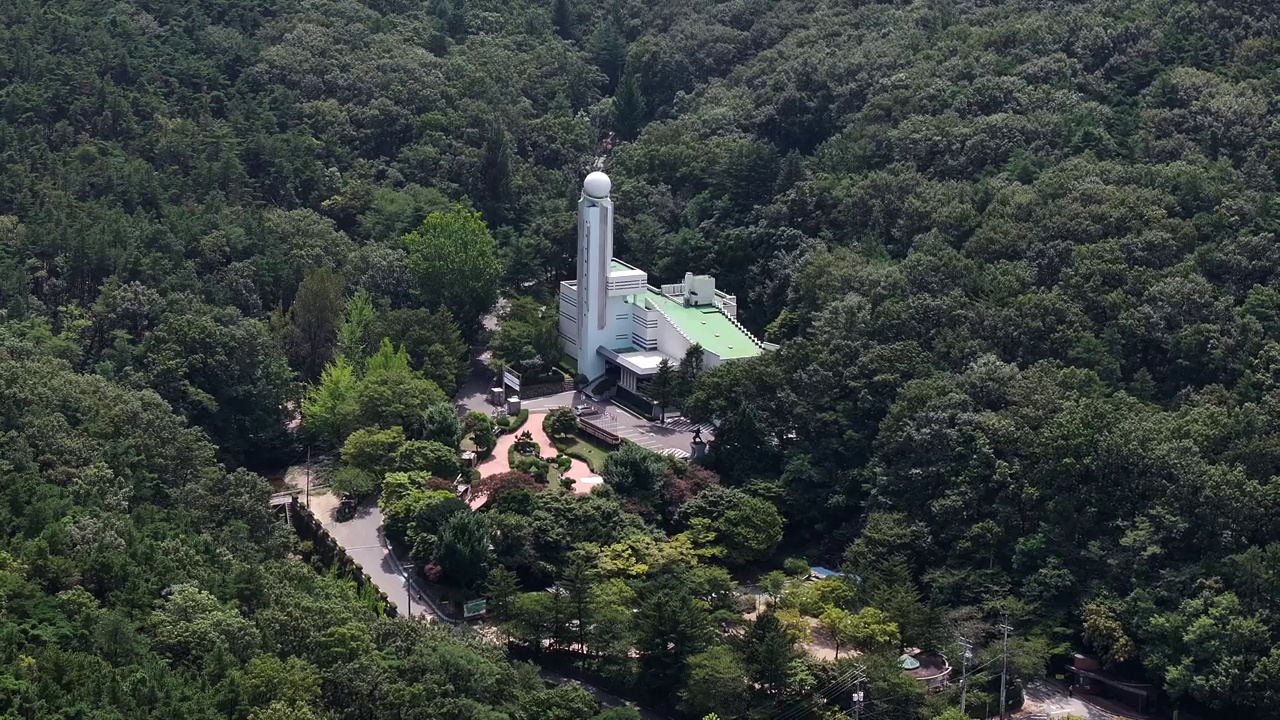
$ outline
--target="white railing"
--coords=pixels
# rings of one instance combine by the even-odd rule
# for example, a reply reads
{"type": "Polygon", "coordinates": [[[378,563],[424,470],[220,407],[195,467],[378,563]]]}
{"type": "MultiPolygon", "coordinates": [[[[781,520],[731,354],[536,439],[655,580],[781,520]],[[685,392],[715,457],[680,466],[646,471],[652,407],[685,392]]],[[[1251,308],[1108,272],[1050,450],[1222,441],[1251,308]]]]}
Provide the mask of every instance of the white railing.
{"type": "Polygon", "coordinates": [[[774,347],[766,347],[766,343],[758,339],[739,322],[736,317],[725,314],[725,317],[736,327],[740,330],[755,344],[763,350],[777,349],[777,345],[769,343],[774,347]]]}
{"type": "Polygon", "coordinates": [[[578,294],[576,284],[567,280],[560,283],[560,289],[559,296],[561,303],[566,303],[575,307],[577,306],[578,294]]]}
{"type": "Polygon", "coordinates": [[[671,326],[678,333],[692,346],[694,342],[688,335],[684,333],[680,326],[673,321],[669,315],[667,315],[663,309],[654,302],[654,310],[660,314],[671,326]]]}

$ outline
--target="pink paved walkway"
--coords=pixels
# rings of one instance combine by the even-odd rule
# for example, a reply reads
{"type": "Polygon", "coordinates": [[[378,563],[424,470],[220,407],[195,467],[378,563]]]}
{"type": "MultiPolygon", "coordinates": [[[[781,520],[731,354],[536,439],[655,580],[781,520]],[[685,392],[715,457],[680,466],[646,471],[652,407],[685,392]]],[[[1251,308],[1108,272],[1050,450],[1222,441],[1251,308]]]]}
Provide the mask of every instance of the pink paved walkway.
{"type": "MultiPolygon", "coordinates": [[[[542,426],[546,413],[530,414],[525,424],[517,432],[501,435],[492,454],[476,466],[482,478],[511,471],[508,455],[518,436],[526,430],[530,432],[535,443],[539,444],[539,451],[542,457],[554,457],[556,452],[554,444],[546,434],[542,426]]],[[[584,478],[595,476],[586,463],[576,458],[571,458],[571,467],[561,475],[576,480],[572,490],[576,494],[586,494],[591,492],[598,484],[583,482],[584,478]]],[[[472,509],[478,509],[487,499],[487,495],[474,495],[469,502],[472,509]]]]}

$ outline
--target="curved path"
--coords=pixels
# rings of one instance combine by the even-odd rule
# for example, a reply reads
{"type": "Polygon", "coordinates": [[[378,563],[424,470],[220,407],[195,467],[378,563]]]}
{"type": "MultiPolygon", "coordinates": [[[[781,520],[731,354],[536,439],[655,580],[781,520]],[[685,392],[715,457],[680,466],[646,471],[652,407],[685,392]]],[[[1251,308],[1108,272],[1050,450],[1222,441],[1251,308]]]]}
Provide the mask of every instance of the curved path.
{"type": "MultiPolygon", "coordinates": [[[[514,444],[518,435],[526,431],[531,433],[533,441],[539,445],[540,456],[554,456],[555,446],[543,429],[543,422],[546,417],[546,413],[529,414],[527,421],[515,432],[503,434],[498,441],[492,454],[476,466],[482,478],[511,471],[509,460],[509,451],[514,444]]],[[[595,477],[589,466],[580,459],[571,458],[571,466],[562,475],[574,480],[573,493],[578,494],[586,494],[591,492],[599,483],[585,482],[587,478],[595,477]]],[[[487,499],[487,495],[472,495],[469,504],[473,510],[482,506],[487,499]]]]}

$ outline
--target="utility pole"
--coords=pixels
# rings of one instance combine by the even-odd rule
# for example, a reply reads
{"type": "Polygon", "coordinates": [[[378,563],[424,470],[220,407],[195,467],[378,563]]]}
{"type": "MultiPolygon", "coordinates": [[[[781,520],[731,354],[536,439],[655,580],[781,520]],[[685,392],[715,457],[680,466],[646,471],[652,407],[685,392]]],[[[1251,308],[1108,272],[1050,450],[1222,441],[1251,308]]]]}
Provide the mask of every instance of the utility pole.
{"type": "Polygon", "coordinates": [[[1004,720],[1006,716],[1007,666],[1007,647],[1008,635],[1011,629],[1007,621],[1007,613],[1003,618],[1002,624],[999,628],[1003,631],[1002,650],[1002,665],[1000,695],[1000,703],[999,714],[1000,720],[1004,720]]]}
{"type": "Polygon", "coordinates": [[[967,682],[967,663],[971,656],[971,640],[960,635],[959,640],[963,648],[962,661],[961,692],[959,709],[962,714],[965,712],[966,704],[967,682]]]}
{"type": "Polygon", "coordinates": [[[404,576],[407,601],[408,615],[411,620],[412,617],[412,603],[413,589],[411,577],[412,568],[405,568],[403,578],[404,576]]]}
{"type": "Polygon", "coordinates": [[[865,701],[865,691],[864,689],[865,677],[859,676],[855,685],[855,690],[852,695],[851,701],[854,720],[859,720],[862,706],[865,701]]]}

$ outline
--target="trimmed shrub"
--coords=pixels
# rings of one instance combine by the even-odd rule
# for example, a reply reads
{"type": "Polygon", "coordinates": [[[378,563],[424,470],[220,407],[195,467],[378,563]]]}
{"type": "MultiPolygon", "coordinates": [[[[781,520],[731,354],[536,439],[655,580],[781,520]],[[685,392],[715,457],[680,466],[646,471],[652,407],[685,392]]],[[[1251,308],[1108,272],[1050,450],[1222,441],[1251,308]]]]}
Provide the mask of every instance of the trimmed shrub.
{"type": "Polygon", "coordinates": [[[531,457],[517,457],[512,466],[515,470],[522,472],[527,473],[536,477],[545,477],[549,469],[548,463],[540,459],[531,457]]]}
{"type": "Polygon", "coordinates": [[[805,559],[801,558],[790,557],[785,559],[783,563],[783,571],[788,575],[794,577],[803,577],[808,575],[810,571],[810,565],[805,559]]]}
{"type": "Polygon", "coordinates": [[[528,410],[522,409],[514,418],[509,416],[500,418],[495,421],[495,425],[508,433],[514,432],[524,425],[528,418],[529,414],[528,410]]]}

